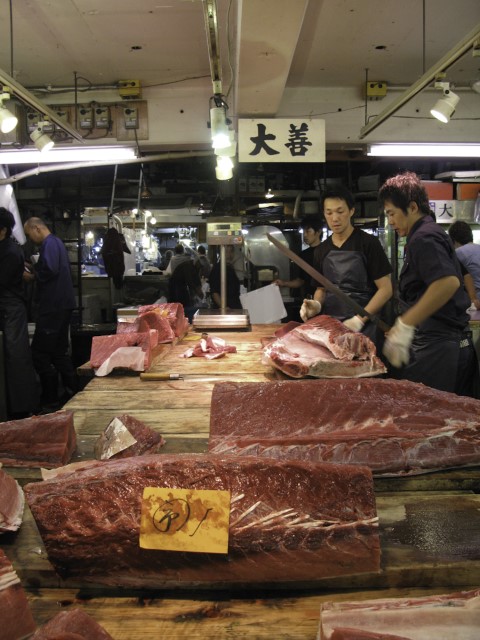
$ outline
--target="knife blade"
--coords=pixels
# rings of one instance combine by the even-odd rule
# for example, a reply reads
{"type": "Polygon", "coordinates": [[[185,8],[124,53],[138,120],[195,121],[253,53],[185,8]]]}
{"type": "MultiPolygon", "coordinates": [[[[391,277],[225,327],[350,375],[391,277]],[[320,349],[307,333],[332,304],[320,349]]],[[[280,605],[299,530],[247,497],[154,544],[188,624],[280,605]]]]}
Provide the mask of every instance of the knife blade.
{"type": "Polygon", "coordinates": [[[324,287],[328,291],[339,298],[351,308],[356,314],[368,317],[370,321],[375,323],[383,332],[387,332],[391,329],[387,324],[376,315],[368,312],[357,302],[330,281],[313,267],[267,232],[267,238],[285,255],[299,266],[307,273],[324,287]]]}

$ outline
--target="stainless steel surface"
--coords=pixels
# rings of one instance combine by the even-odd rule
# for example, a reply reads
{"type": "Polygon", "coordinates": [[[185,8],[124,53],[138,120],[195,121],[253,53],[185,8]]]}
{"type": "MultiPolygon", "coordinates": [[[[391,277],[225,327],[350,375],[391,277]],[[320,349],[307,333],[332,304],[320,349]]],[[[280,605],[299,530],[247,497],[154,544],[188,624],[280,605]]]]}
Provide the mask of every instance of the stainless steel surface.
{"type": "Polygon", "coordinates": [[[247,310],[227,310],[223,311],[220,309],[200,309],[194,314],[192,325],[196,329],[249,328],[250,322],[249,315],[247,310]]]}
{"type": "Polygon", "coordinates": [[[273,268],[278,278],[284,280],[290,280],[290,259],[285,255],[278,252],[274,246],[268,241],[267,234],[269,234],[288,249],[288,243],[282,231],[276,227],[269,225],[259,225],[248,229],[248,234],[245,235],[245,254],[247,259],[256,267],[273,268]]]}

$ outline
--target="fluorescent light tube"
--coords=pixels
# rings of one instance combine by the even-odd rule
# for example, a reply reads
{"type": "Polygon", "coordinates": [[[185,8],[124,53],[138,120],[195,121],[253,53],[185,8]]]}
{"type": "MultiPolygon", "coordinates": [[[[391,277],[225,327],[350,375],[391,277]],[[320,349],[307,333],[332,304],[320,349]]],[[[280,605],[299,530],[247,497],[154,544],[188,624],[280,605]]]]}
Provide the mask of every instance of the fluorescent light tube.
{"type": "Polygon", "coordinates": [[[436,143],[424,143],[420,144],[414,143],[380,143],[370,145],[367,150],[367,156],[402,157],[469,157],[480,158],[480,144],[466,144],[446,143],[442,144],[436,143]]]}
{"type": "Polygon", "coordinates": [[[114,160],[133,159],[137,156],[134,147],[112,147],[93,147],[71,148],[55,148],[51,150],[46,154],[39,151],[29,150],[20,150],[0,151],[0,165],[17,164],[29,164],[73,162],[104,161],[114,160]]]}

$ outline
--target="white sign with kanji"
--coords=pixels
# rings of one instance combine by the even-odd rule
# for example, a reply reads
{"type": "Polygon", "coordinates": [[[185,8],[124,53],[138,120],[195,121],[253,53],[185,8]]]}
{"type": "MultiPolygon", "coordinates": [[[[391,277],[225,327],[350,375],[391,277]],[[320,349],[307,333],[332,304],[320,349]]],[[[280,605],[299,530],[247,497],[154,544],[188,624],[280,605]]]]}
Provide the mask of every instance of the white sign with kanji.
{"type": "Polygon", "coordinates": [[[277,118],[273,119],[240,119],[238,123],[238,142],[239,162],[325,162],[325,121],[318,119],[277,118]]]}

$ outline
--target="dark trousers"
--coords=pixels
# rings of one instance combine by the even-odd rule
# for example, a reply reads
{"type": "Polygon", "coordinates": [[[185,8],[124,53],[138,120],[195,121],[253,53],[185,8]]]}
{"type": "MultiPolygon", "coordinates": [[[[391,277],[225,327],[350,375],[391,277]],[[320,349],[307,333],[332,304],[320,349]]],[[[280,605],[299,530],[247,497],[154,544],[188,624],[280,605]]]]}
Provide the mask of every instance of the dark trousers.
{"type": "Polygon", "coordinates": [[[72,310],[60,310],[56,312],[38,315],[35,331],[31,346],[34,366],[40,378],[42,389],[43,402],[48,404],[58,401],[58,393],[59,373],[65,390],[69,395],[73,395],[77,389],[76,375],[69,352],[69,329],[72,310]]]}

